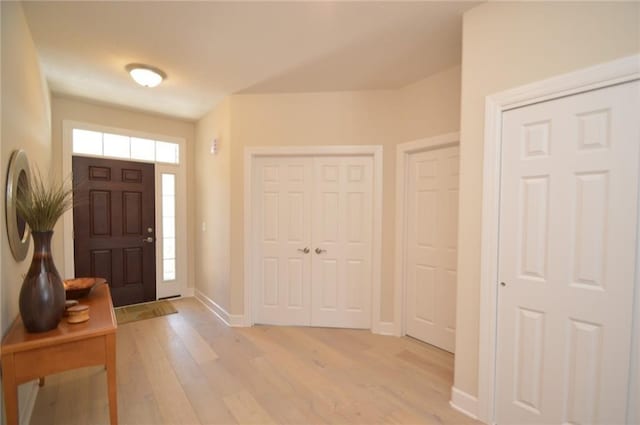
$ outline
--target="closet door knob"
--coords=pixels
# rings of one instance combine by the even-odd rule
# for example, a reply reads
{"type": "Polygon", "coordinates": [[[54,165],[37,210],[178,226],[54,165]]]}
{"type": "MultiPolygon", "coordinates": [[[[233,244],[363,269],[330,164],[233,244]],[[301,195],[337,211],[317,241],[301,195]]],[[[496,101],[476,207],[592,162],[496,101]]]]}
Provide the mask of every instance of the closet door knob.
{"type": "Polygon", "coordinates": [[[307,247],[306,247],[303,249],[298,248],[297,251],[301,252],[305,254],[308,254],[310,251],[311,250],[307,247]]]}
{"type": "Polygon", "coordinates": [[[315,249],[315,253],[319,255],[320,254],[324,252],[326,252],[326,250],[325,249],[317,248],[315,249]]]}

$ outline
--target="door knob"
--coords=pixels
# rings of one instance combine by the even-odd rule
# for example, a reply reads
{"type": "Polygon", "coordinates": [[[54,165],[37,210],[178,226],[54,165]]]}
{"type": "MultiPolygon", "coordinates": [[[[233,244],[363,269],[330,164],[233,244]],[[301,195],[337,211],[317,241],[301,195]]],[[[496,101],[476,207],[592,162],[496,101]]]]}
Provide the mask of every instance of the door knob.
{"type": "Polygon", "coordinates": [[[326,250],[325,249],[317,248],[315,249],[315,253],[319,255],[320,254],[324,252],[326,252],[326,250]]]}
{"type": "Polygon", "coordinates": [[[306,247],[303,249],[298,248],[297,251],[301,252],[305,254],[308,254],[310,251],[311,250],[307,247],[306,247]]]}
{"type": "Polygon", "coordinates": [[[150,237],[143,238],[142,241],[148,243],[153,243],[154,241],[154,239],[153,238],[149,236],[150,237]]]}

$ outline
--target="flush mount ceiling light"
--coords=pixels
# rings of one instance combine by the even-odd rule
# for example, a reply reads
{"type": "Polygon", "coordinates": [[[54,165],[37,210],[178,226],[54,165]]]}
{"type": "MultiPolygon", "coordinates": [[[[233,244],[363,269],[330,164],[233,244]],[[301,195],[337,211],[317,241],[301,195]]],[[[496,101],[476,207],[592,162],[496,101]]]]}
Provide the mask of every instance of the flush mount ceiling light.
{"type": "Polygon", "coordinates": [[[156,87],[166,78],[166,74],[158,68],[142,64],[132,63],[125,67],[135,82],[145,87],[156,87]]]}

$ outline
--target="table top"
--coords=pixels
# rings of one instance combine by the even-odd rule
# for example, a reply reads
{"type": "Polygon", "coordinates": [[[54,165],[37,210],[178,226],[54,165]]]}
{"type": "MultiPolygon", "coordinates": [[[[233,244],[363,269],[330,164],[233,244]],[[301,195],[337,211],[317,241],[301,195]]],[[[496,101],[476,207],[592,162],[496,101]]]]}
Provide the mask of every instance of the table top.
{"type": "Polygon", "coordinates": [[[3,339],[1,350],[2,354],[14,353],[73,341],[98,336],[116,332],[117,324],[108,285],[104,283],[94,288],[88,297],[78,300],[81,304],[89,306],[89,314],[90,318],[87,322],[76,324],[70,324],[66,322],[66,317],[62,319],[57,328],[46,332],[38,333],[31,333],[27,332],[19,315],[14,321],[3,339]]]}

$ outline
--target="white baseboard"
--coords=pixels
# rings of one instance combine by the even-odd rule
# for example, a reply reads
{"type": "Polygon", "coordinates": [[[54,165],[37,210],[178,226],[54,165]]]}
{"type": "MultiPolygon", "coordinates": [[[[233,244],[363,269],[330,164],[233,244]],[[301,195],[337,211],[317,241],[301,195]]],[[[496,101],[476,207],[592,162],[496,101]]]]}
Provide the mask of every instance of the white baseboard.
{"type": "Polygon", "coordinates": [[[20,400],[19,406],[20,404],[21,408],[19,411],[19,421],[21,425],[28,425],[31,421],[31,417],[33,413],[35,406],[36,401],[39,390],[39,384],[37,380],[31,382],[28,388],[28,392],[24,400],[20,400]]]}
{"type": "Polygon", "coordinates": [[[245,327],[244,319],[243,315],[230,314],[222,307],[212,300],[199,290],[195,289],[194,292],[195,298],[211,311],[226,324],[231,327],[245,327]]]}
{"type": "Polygon", "coordinates": [[[373,332],[381,335],[394,336],[396,335],[395,330],[395,326],[394,322],[384,322],[380,321],[378,324],[377,329],[373,332]]]}
{"type": "Polygon", "coordinates": [[[450,403],[451,407],[468,416],[474,419],[477,419],[478,405],[478,401],[477,397],[472,396],[452,386],[452,390],[450,403]]]}

